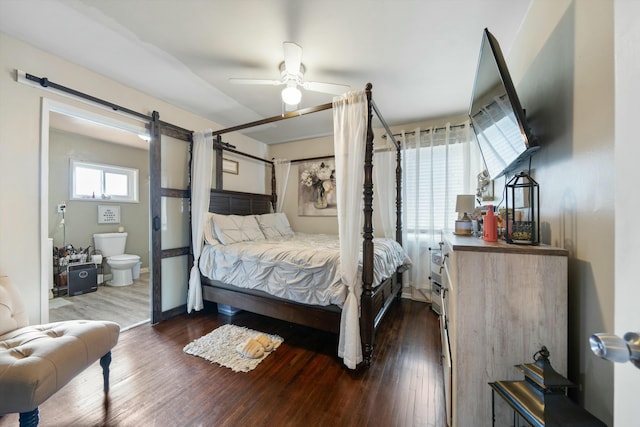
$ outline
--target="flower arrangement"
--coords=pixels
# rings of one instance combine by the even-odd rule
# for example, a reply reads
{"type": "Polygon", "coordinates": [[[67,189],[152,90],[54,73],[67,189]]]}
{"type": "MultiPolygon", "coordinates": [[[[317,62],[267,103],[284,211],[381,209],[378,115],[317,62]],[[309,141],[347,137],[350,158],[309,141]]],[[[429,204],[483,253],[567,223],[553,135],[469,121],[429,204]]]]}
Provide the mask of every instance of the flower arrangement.
{"type": "Polygon", "coordinates": [[[323,162],[318,164],[316,163],[311,165],[300,174],[300,181],[304,186],[313,188],[314,194],[314,206],[321,209],[327,207],[327,193],[330,193],[334,189],[335,174],[335,170],[329,165],[323,162]]]}

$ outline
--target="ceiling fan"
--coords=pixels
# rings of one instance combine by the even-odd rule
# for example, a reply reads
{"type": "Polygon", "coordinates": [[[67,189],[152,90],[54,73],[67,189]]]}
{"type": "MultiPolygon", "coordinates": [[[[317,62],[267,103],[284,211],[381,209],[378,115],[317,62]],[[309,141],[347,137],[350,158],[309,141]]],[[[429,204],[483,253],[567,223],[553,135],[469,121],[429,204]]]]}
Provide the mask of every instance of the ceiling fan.
{"type": "Polygon", "coordinates": [[[295,43],[291,42],[283,42],[284,60],[279,66],[281,77],[279,80],[233,78],[229,79],[230,83],[238,84],[286,86],[281,93],[282,100],[285,104],[288,112],[296,109],[301,100],[302,94],[299,87],[312,91],[340,95],[351,88],[347,85],[328,83],[304,81],[305,66],[302,63],[302,47],[295,43]]]}

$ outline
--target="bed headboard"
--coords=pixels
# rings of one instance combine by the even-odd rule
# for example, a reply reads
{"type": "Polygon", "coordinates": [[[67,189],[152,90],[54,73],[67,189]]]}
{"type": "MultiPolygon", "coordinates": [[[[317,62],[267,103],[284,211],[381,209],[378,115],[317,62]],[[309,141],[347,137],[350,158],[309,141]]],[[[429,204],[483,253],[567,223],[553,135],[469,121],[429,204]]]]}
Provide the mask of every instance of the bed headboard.
{"type": "Polygon", "coordinates": [[[215,213],[226,215],[258,215],[272,212],[272,195],[240,192],[223,190],[218,190],[212,189],[210,193],[209,211],[215,213]]]}

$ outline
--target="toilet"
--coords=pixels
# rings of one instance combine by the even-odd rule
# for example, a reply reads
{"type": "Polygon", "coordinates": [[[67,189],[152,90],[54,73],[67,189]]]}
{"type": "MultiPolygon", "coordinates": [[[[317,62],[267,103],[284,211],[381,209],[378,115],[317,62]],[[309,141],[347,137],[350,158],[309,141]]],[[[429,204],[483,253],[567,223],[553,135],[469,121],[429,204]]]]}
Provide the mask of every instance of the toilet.
{"type": "Polygon", "coordinates": [[[133,284],[132,271],[133,267],[137,265],[140,260],[139,256],[124,253],[128,233],[124,232],[120,233],[102,233],[93,235],[95,247],[96,250],[101,252],[102,256],[105,257],[112,273],[112,280],[108,281],[106,285],[115,286],[125,286],[133,284]]]}

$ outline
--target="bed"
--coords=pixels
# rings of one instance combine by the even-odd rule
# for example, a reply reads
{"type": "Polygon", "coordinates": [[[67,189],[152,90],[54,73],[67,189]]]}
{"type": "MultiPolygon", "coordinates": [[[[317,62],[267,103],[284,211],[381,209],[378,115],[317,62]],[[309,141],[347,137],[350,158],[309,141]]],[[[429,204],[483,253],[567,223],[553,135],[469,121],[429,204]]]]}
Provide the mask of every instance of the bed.
{"type": "MultiPolygon", "coordinates": [[[[372,121],[374,112],[385,128],[388,135],[392,134],[371,98],[371,83],[365,89],[367,100],[367,123],[364,162],[364,181],[363,190],[364,198],[361,261],[362,291],[359,301],[359,318],[360,336],[364,366],[370,365],[373,356],[375,332],[394,301],[399,298],[402,287],[402,272],[411,265],[408,259],[395,266],[392,273],[382,275],[382,279],[374,283],[374,267],[376,263],[372,216],[373,212],[373,132],[372,121]]],[[[250,287],[241,287],[213,278],[206,270],[205,264],[212,262],[206,246],[200,256],[200,280],[202,284],[202,298],[207,301],[225,305],[337,334],[341,333],[342,308],[339,299],[325,303],[293,301],[286,295],[278,295],[250,287]]],[[[221,189],[221,171],[217,177],[218,188],[210,190],[209,212],[216,215],[253,217],[273,214],[276,207],[275,176],[272,171],[272,194],[259,194],[230,191],[221,189]]],[[[400,155],[400,147],[394,139],[397,155],[396,178],[396,242],[401,246],[400,155]]],[[[221,134],[265,123],[264,120],[215,132],[217,143],[213,145],[219,152],[217,158],[221,159],[222,149],[244,155],[221,141],[221,134]]],[[[331,103],[321,106],[288,114],[273,120],[292,117],[331,108],[331,103]]]]}

